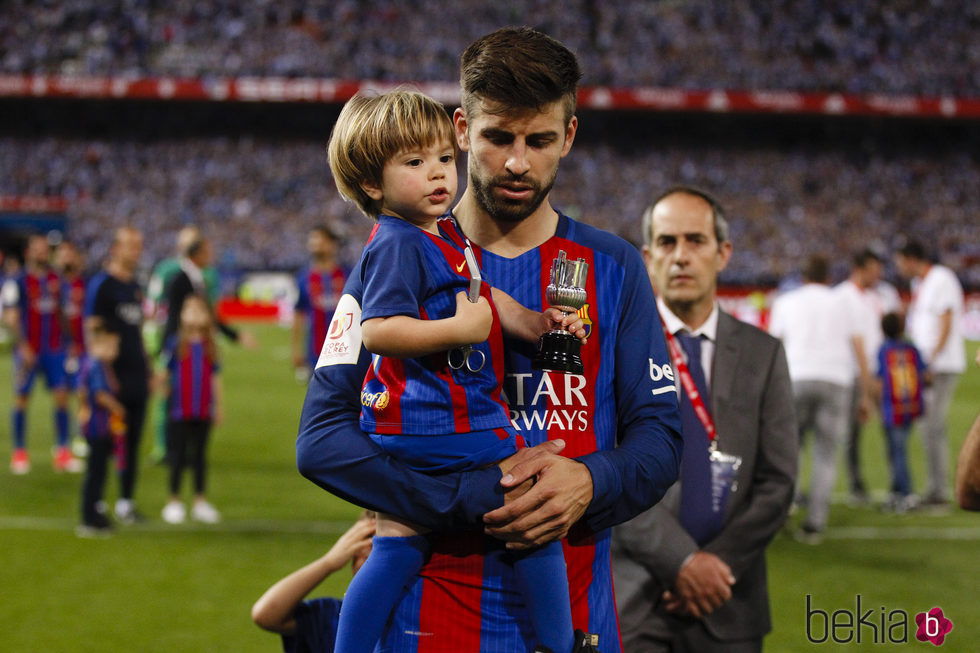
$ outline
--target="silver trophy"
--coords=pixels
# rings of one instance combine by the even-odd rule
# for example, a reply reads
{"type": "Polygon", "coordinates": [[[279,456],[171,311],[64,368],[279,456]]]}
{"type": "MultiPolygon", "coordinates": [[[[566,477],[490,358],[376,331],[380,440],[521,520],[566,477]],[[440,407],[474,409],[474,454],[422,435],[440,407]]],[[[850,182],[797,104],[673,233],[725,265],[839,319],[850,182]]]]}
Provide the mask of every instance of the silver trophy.
{"type": "MultiPolygon", "coordinates": [[[[566,315],[578,311],[587,301],[585,288],[588,269],[588,263],[582,258],[573,261],[568,259],[565,251],[560,250],[558,257],[553,260],[550,275],[550,282],[546,289],[546,299],[549,305],[560,310],[566,315]]],[[[567,330],[553,329],[540,338],[538,351],[532,362],[532,366],[536,369],[576,374],[583,374],[584,368],[580,355],[581,341],[567,330]]]]}

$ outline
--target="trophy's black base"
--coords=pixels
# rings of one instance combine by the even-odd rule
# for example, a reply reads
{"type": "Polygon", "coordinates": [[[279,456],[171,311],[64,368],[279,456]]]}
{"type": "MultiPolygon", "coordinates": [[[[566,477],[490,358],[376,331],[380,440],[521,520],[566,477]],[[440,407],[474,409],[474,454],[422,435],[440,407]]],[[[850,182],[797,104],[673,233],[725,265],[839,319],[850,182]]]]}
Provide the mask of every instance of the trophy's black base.
{"type": "Polygon", "coordinates": [[[532,368],[541,370],[577,374],[582,374],[585,370],[580,356],[581,346],[581,341],[566,332],[548,332],[540,338],[540,347],[532,361],[532,368]]]}

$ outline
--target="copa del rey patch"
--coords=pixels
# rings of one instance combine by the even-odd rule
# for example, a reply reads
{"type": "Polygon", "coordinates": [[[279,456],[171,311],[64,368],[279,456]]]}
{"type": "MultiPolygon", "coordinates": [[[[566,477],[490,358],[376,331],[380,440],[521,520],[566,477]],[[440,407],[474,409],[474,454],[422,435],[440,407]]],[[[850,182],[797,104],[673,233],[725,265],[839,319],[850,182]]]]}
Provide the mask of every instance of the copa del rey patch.
{"type": "Polygon", "coordinates": [[[347,364],[357,364],[362,342],[361,319],[361,307],[352,295],[344,294],[339,301],[326,335],[316,366],[317,368],[328,365],[347,364]]]}

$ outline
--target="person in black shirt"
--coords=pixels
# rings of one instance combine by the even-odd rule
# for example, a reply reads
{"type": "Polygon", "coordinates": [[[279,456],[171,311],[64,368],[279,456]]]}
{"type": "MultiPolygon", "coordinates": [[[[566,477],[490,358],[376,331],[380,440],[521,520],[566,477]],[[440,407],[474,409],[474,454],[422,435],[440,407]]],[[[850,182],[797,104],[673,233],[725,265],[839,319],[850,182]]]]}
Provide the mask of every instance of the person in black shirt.
{"type": "Polygon", "coordinates": [[[143,292],[135,278],[143,249],[143,234],[133,227],[122,227],[116,230],[105,267],[90,280],[86,293],[85,320],[86,339],[90,338],[92,331],[106,325],[112,330],[120,333],[120,350],[113,366],[120,388],[119,399],[126,409],[126,428],[124,453],[117,462],[120,479],[120,494],[115,506],[115,515],[123,524],[138,521],[141,517],[134,504],[133,497],[137,477],[139,448],[149,391],[150,368],[142,340],[143,308],[143,292]]]}

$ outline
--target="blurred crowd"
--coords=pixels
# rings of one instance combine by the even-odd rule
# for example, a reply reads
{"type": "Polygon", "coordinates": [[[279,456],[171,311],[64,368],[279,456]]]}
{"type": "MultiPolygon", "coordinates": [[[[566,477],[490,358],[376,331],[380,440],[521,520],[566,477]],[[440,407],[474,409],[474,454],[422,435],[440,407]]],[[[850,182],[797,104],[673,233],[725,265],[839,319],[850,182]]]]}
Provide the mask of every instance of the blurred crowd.
{"type": "MultiPolygon", "coordinates": [[[[714,147],[710,144],[672,143],[633,147],[604,138],[582,139],[563,163],[552,198],[556,206],[570,215],[640,243],[638,218],[655,192],[678,182],[713,188],[735,218],[732,236],[738,251],[722,278],[726,283],[773,284],[797,271],[803,258],[810,253],[840,254],[834,276],[839,279],[847,275],[847,253],[867,244],[889,251],[909,236],[927,242],[967,285],[980,287],[980,163],[964,149],[918,156],[898,153],[856,156],[853,151],[812,148],[803,144],[786,147],[714,147]]],[[[145,232],[148,263],[172,255],[173,235],[184,224],[204,224],[215,244],[216,262],[223,269],[297,269],[306,261],[302,244],[310,227],[325,222],[346,238],[341,260],[354,263],[373,223],[341,200],[330,178],[323,143],[314,140],[286,142],[255,137],[213,137],[144,142],[139,140],[99,141],[58,137],[26,139],[0,138],[0,195],[60,195],[69,199],[69,238],[87,249],[91,264],[98,264],[107,249],[114,226],[136,224],[145,232]]]]}
{"type": "Polygon", "coordinates": [[[591,85],[758,89],[956,96],[980,96],[980,4],[966,0],[899,1],[886,3],[862,3],[833,0],[712,2],[708,0],[615,3],[604,0],[559,3],[535,0],[517,4],[451,0],[405,3],[394,0],[312,0],[305,2],[207,0],[45,1],[11,0],[0,7],[0,74],[39,74],[207,77],[212,76],[303,76],[411,81],[453,81],[458,75],[458,54],[476,37],[504,24],[527,24],[546,31],[576,51],[585,71],[584,83],[591,85]]]}

